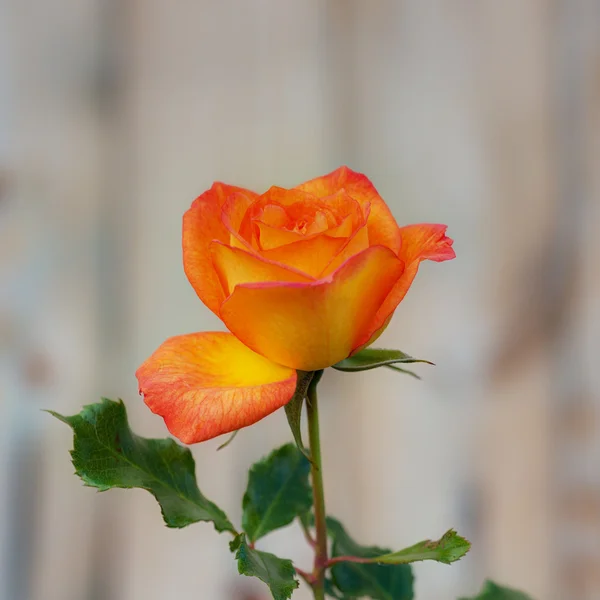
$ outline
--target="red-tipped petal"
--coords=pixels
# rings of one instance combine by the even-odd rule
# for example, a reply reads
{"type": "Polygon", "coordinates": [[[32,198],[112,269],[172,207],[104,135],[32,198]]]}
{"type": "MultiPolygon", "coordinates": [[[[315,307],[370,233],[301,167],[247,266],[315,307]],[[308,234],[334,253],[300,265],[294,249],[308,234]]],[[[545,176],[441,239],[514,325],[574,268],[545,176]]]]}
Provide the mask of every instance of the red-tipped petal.
{"type": "Polygon", "coordinates": [[[297,186],[297,189],[313,194],[321,198],[332,195],[342,189],[363,207],[370,203],[370,214],[367,222],[370,246],[383,245],[398,253],[400,246],[400,232],[397,224],[391,212],[369,179],[364,175],[353,171],[344,165],[329,174],[309,181],[297,186]]]}
{"type": "Polygon", "coordinates": [[[216,314],[225,296],[217,276],[213,268],[210,256],[210,243],[215,240],[225,243],[230,243],[231,234],[222,222],[222,207],[228,198],[234,194],[242,194],[250,198],[257,196],[251,191],[217,182],[208,190],[196,199],[183,217],[183,260],[185,272],[192,286],[205,305],[216,314]]]}
{"type": "Polygon", "coordinates": [[[408,291],[417,273],[420,263],[424,260],[430,260],[440,262],[453,259],[456,255],[452,247],[453,240],[445,235],[448,226],[439,224],[418,224],[400,228],[402,239],[399,257],[405,264],[404,271],[377,312],[374,319],[360,343],[352,352],[355,352],[375,341],[387,326],[395,310],[408,291]]]}
{"type": "Polygon", "coordinates": [[[203,441],[253,424],[286,404],[295,392],[297,374],[294,370],[274,363],[250,350],[231,334],[220,332],[206,332],[173,337],[164,342],[136,372],[140,390],[145,402],[153,412],[163,417],[170,432],[184,443],[189,444],[203,441]]]}

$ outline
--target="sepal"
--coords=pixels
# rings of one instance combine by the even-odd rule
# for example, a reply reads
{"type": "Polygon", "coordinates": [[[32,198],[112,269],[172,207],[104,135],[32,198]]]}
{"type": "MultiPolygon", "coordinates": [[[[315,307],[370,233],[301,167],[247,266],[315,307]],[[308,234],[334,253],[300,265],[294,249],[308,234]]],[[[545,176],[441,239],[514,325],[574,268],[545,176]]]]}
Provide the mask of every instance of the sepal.
{"type": "Polygon", "coordinates": [[[302,410],[309,386],[315,376],[315,372],[297,371],[297,377],[296,388],[293,397],[284,407],[289,426],[297,446],[304,456],[310,460],[310,454],[305,448],[302,440],[301,423],[302,410]]]}
{"type": "Polygon", "coordinates": [[[364,349],[333,365],[333,368],[340,371],[355,372],[369,370],[380,367],[387,367],[404,372],[417,377],[416,374],[396,366],[399,364],[424,363],[431,365],[435,363],[422,359],[417,359],[399,350],[372,348],[364,348],[364,349]]]}

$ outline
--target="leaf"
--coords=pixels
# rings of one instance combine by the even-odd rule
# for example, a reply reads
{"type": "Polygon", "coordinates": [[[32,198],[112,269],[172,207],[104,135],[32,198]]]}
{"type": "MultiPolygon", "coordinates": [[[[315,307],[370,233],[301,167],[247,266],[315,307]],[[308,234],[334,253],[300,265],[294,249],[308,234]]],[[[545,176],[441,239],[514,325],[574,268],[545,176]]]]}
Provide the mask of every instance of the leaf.
{"type": "MultiPolygon", "coordinates": [[[[376,600],[410,600],[414,599],[412,567],[405,564],[364,564],[352,562],[342,562],[332,565],[331,572],[334,584],[346,597],[367,597],[376,600]]],[[[389,550],[374,546],[362,546],[355,542],[347,533],[339,521],[330,517],[327,521],[329,535],[332,539],[332,556],[354,556],[366,558],[372,558],[388,554],[389,550]]]]}
{"type": "Polygon", "coordinates": [[[487,580],[484,585],[481,591],[477,596],[469,598],[463,598],[458,600],[532,600],[531,597],[521,592],[508,588],[500,586],[489,580],[487,580]]]}
{"type": "Polygon", "coordinates": [[[331,579],[326,578],[324,584],[325,591],[326,595],[333,598],[337,600],[355,600],[347,596],[343,596],[339,590],[335,586],[331,579]]]}
{"type": "Polygon", "coordinates": [[[256,577],[268,585],[274,600],[287,600],[291,597],[294,590],[299,586],[299,582],[295,579],[295,570],[291,560],[280,558],[270,553],[259,551],[249,547],[244,534],[239,534],[230,544],[231,551],[236,552],[235,557],[238,562],[238,570],[240,574],[256,577]]]}
{"type": "Polygon", "coordinates": [[[199,521],[212,521],[217,531],[237,532],[223,511],[201,494],[197,486],[194,460],[189,449],[181,447],[171,439],[148,439],[137,436],[130,429],[124,404],[106,399],[99,403],[85,406],[79,414],[68,417],[49,411],[52,415],[72,427],[74,434],[74,447],[71,454],[76,473],[87,485],[103,491],[113,488],[140,488],[149,491],[159,502],[165,523],[170,527],[183,527],[199,521]]]}
{"type": "Polygon", "coordinates": [[[403,550],[374,558],[373,562],[388,564],[404,564],[418,561],[433,560],[446,564],[450,564],[460,559],[469,551],[471,544],[464,538],[460,536],[453,530],[449,530],[438,541],[425,540],[403,550]]]}
{"type": "MultiPolygon", "coordinates": [[[[352,372],[368,370],[384,366],[388,366],[398,364],[421,363],[434,364],[429,361],[421,359],[416,359],[403,352],[397,350],[385,349],[367,348],[333,365],[333,368],[341,371],[352,372]]],[[[413,374],[409,370],[408,374],[413,374]]]]}
{"type": "Polygon", "coordinates": [[[243,513],[242,517],[243,527],[250,540],[254,542],[270,532],[290,524],[296,517],[309,511],[312,505],[312,493],[309,481],[310,463],[294,444],[290,443],[272,452],[269,456],[252,466],[249,473],[248,485],[243,500],[243,513]]]}

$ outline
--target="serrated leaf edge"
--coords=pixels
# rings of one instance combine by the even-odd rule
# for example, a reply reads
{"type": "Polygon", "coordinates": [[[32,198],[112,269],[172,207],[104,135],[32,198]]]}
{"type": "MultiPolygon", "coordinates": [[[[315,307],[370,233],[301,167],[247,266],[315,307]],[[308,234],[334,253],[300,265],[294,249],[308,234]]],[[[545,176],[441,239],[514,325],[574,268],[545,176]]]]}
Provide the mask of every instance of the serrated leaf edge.
{"type": "Polygon", "coordinates": [[[385,554],[368,560],[370,563],[387,564],[405,564],[427,560],[431,560],[445,564],[451,564],[458,561],[466,555],[471,548],[471,543],[465,538],[457,534],[454,529],[449,529],[439,540],[424,540],[402,550],[385,554]],[[443,545],[449,543],[456,544],[457,548],[444,549],[443,545]],[[459,550],[458,556],[445,556],[454,551],[459,550]],[[410,555],[410,551],[413,549],[420,549],[425,549],[410,555]],[[433,556],[435,552],[440,552],[441,556],[433,556]]]}
{"type": "MultiPolygon", "coordinates": [[[[183,528],[189,524],[181,525],[174,523],[167,518],[161,503],[155,493],[147,487],[143,486],[115,485],[109,486],[99,485],[75,467],[75,473],[83,482],[85,486],[94,488],[102,492],[115,488],[124,489],[143,489],[150,493],[158,503],[166,526],[170,528],[183,528]]],[[[98,436],[94,425],[98,442],[112,454],[123,460],[138,470],[148,475],[155,481],[171,490],[182,500],[196,507],[199,505],[194,501],[183,495],[175,488],[165,485],[165,482],[159,479],[153,474],[127,459],[124,455],[116,452],[111,448],[103,444],[98,436]]],[[[230,526],[219,528],[213,519],[201,519],[193,522],[212,522],[217,532],[229,531],[237,536],[236,529],[222,510],[212,502],[205,498],[207,502],[223,514],[224,521],[230,526]]],[[[96,405],[90,404],[83,407],[80,413],[70,416],[66,416],[51,410],[45,410],[50,414],[70,427],[75,432],[72,420],[77,417],[85,418],[81,415],[85,409],[96,405]]],[[[189,454],[195,470],[195,460],[189,449],[180,446],[170,438],[163,438],[167,442],[180,447],[185,452],[189,454]]],[[[101,405],[114,403],[126,408],[122,400],[115,401],[105,398],[101,398],[101,405]]],[[[71,449],[69,453],[74,464],[75,449],[71,449]]],[[[136,434],[132,432],[135,437],[141,437],[136,434]]]]}

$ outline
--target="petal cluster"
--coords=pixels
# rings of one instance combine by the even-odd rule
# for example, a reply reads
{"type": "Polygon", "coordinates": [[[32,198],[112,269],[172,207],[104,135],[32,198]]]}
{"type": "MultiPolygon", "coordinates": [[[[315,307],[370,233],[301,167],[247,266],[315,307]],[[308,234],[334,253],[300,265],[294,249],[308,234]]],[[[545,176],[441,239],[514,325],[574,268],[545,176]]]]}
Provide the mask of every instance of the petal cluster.
{"type": "Polygon", "coordinates": [[[284,405],[294,395],[296,370],[310,371],[326,368],[373,342],[381,334],[412,282],[422,260],[444,261],[455,257],[444,225],[426,224],[399,227],[389,209],[367,177],[345,167],[291,189],[272,187],[262,195],[218,182],[196,199],[183,218],[183,257],[185,273],[202,302],[220,318],[231,333],[201,333],[169,339],[138,369],[139,388],[151,410],[163,416],[171,432],[186,443],[201,441],[249,425],[284,405]]]}

